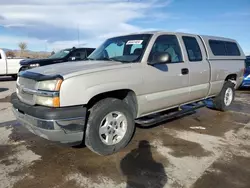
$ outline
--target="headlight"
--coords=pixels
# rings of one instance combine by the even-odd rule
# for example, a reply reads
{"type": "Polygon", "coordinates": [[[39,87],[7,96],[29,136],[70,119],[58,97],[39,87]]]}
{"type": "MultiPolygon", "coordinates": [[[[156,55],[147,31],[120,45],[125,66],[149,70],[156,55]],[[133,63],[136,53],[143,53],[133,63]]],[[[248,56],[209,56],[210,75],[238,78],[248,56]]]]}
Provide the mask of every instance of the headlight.
{"type": "Polygon", "coordinates": [[[38,83],[38,90],[53,91],[59,91],[62,83],[62,80],[49,80],[45,81],[42,81],[38,83]]]}
{"type": "Polygon", "coordinates": [[[29,64],[31,65],[29,66],[34,68],[35,67],[39,67],[41,65],[37,63],[38,64],[29,64]]]}
{"type": "Polygon", "coordinates": [[[38,92],[42,92],[36,96],[36,104],[38,104],[43,106],[56,107],[60,107],[60,103],[59,92],[62,82],[61,78],[56,80],[52,80],[42,81],[38,82],[37,88],[38,92]]]}
{"type": "Polygon", "coordinates": [[[56,107],[60,107],[60,101],[59,97],[48,97],[40,96],[36,96],[36,104],[42,105],[43,106],[56,107]]]}

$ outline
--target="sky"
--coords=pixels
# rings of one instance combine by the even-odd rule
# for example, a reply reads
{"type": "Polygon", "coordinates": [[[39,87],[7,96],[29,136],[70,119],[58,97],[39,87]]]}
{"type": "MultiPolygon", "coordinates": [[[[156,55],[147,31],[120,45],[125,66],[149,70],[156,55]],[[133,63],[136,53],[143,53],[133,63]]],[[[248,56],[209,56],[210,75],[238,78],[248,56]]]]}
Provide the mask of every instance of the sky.
{"type": "Polygon", "coordinates": [[[118,35],[142,31],[162,30],[169,31],[175,31],[199,34],[221,36],[236,39],[240,44],[246,54],[250,54],[250,0],[165,0],[41,0],[0,0],[0,48],[18,49],[18,42],[27,42],[29,50],[40,51],[49,51],[76,46],[96,47],[102,43],[105,39],[118,35]]]}

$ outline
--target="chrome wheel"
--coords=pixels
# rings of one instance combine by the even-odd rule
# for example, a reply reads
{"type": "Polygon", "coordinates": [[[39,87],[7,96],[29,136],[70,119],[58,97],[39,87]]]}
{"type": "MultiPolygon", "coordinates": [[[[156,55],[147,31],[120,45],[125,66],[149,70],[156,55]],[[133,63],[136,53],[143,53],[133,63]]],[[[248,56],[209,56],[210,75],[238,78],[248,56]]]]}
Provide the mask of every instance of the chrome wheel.
{"type": "Polygon", "coordinates": [[[233,97],[233,92],[232,88],[227,88],[227,89],[225,93],[224,100],[225,105],[228,106],[232,103],[233,97]]]}
{"type": "Polygon", "coordinates": [[[127,129],[127,119],[125,115],[123,113],[119,112],[111,112],[105,116],[101,122],[99,129],[99,135],[102,142],[107,145],[114,145],[118,143],[122,140],[126,133],[127,129]]]}

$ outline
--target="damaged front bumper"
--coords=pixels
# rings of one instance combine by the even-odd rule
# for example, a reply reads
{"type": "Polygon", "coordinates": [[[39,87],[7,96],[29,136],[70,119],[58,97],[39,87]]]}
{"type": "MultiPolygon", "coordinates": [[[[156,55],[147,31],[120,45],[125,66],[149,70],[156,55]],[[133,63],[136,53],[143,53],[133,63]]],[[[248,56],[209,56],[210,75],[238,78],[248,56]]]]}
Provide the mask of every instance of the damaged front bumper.
{"type": "Polygon", "coordinates": [[[57,141],[57,142],[73,144],[74,143],[81,143],[83,139],[85,126],[86,117],[87,109],[82,106],[71,107],[59,108],[54,108],[38,106],[34,106],[28,105],[20,101],[15,93],[11,97],[11,101],[13,105],[13,112],[19,122],[23,125],[31,132],[39,136],[52,141],[57,141]]]}

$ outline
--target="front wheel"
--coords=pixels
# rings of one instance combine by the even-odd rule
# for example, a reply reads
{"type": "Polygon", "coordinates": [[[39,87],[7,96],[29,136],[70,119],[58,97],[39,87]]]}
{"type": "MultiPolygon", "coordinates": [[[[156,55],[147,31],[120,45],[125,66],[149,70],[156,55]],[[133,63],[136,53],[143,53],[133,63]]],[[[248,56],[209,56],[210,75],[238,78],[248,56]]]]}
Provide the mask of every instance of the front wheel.
{"type": "Polygon", "coordinates": [[[86,146],[94,152],[100,155],[109,155],[114,153],[125,147],[131,139],[133,135],[135,127],[133,116],[128,105],[124,102],[118,99],[112,98],[108,98],[102,100],[98,102],[90,109],[90,113],[87,124],[85,135],[85,142],[86,146]]]}
{"type": "Polygon", "coordinates": [[[213,101],[214,105],[217,110],[223,111],[227,110],[230,105],[231,105],[234,100],[235,94],[235,90],[234,85],[233,83],[228,81],[228,82],[225,83],[221,91],[218,96],[215,97],[213,101]]]}

